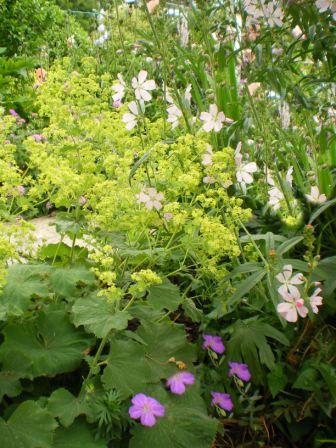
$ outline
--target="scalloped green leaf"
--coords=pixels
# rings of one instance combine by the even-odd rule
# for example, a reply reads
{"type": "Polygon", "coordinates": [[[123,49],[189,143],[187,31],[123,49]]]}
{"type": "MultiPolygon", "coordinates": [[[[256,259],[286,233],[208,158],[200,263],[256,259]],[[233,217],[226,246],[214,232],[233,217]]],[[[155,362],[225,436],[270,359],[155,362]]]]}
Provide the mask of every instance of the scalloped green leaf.
{"type": "Polygon", "coordinates": [[[6,326],[3,331],[5,339],[0,348],[0,359],[5,370],[17,370],[19,366],[22,377],[33,378],[39,376],[52,376],[62,373],[69,372],[77,368],[84,356],[84,353],[88,348],[92,342],[92,338],[82,331],[76,329],[70,322],[67,314],[65,310],[50,307],[46,312],[41,312],[38,317],[33,320],[25,322],[24,325],[12,323],[6,326]]]}
{"type": "Polygon", "coordinates": [[[88,408],[89,406],[84,396],[76,397],[67,390],[63,388],[60,388],[53,392],[48,401],[48,409],[53,416],[58,418],[61,424],[66,427],[69,427],[79,415],[86,414],[89,410],[88,408]]]}
{"type": "Polygon", "coordinates": [[[54,441],[53,448],[106,448],[107,446],[105,442],[101,440],[95,440],[95,439],[88,426],[83,420],[78,420],[69,428],[58,428],[56,431],[54,441]]]}
{"type": "Polygon", "coordinates": [[[7,421],[0,419],[0,446],[4,448],[53,448],[52,444],[54,431],[57,426],[56,422],[52,416],[46,409],[42,409],[38,404],[33,401],[26,401],[18,406],[17,408],[7,421]]]}
{"type": "Polygon", "coordinates": [[[176,372],[177,366],[169,360],[174,357],[176,361],[183,361],[191,370],[196,357],[195,347],[187,341],[183,327],[175,324],[161,323],[146,323],[141,326],[135,334],[142,343],[134,340],[115,340],[111,342],[110,350],[110,354],[107,360],[107,366],[104,371],[102,378],[105,388],[110,389],[117,389],[123,398],[142,391],[147,384],[158,382],[162,379],[168,377],[176,372]]]}
{"type": "Polygon", "coordinates": [[[164,279],[162,284],[158,285],[154,285],[150,287],[147,299],[149,303],[154,309],[159,310],[165,309],[169,311],[175,311],[181,303],[182,299],[178,286],[171,283],[168,279],[164,279]]]}
{"type": "Polygon", "coordinates": [[[95,334],[98,338],[102,338],[108,334],[113,329],[120,331],[127,328],[128,322],[131,317],[127,312],[119,311],[115,312],[115,303],[109,301],[104,297],[91,296],[77,300],[72,309],[74,317],[73,320],[75,325],[78,326],[82,325],[90,332],[95,334]]]}

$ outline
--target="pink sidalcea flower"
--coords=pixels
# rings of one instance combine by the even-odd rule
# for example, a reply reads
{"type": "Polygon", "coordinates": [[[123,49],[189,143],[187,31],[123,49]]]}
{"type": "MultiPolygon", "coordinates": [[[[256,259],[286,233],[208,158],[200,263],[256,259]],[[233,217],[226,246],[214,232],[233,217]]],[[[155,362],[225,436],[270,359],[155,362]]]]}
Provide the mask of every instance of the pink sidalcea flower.
{"type": "Polygon", "coordinates": [[[231,411],[234,407],[230,394],[213,391],[214,392],[211,392],[212,397],[212,401],[211,402],[212,406],[218,406],[224,410],[229,411],[231,411]]]}
{"type": "Polygon", "coordinates": [[[203,346],[204,349],[210,349],[217,353],[218,354],[223,354],[225,350],[225,346],[224,345],[221,337],[204,334],[203,337],[204,341],[203,346]]]}
{"type": "Polygon", "coordinates": [[[306,317],[308,313],[308,309],[305,305],[305,303],[300,294],[299,290],[295,289],[291,294],[285,292],[283,296],[285,301],[277,305],[277,311],[283,318],[289,322],[297,322],[299,314],[302,318],[306,317]]]}
{"type": "Polygon", "coordinates": [[[213,154],[212,147],[208,143],[206,153],[203,154],[202,159],[202,165],[205,166],[212,166],[213,162],[212,160],[213,154]]]}
{"type": "Polygon", "coordinates": [[[151,427],[156,424],[156,418],[165,416],[165,408],[160,402],[153,398],[141,393],[134,396],[131,401],[132,405],[129,409],[129,414],[132,419],[140,419],[140,423],[144,426],[151,427]]]}
{"type": "Polygon", "coordinates": [[[303,283],[303,274],[299,273],[293,276],[292,275],[293,268],[292,265],[283,265],[283,272],[276,275],[276,279],[282,284],[278,289],[279,294],[283,297],[287,294],[297,294],[298,288],[294,285],[298,285],[303,283]]]}
{"type": "Polygon", "coordinates": [[[233,362],[229,362],[228,365],[229,363],[230,370],[228,374],[229,377],[236,376],[243,381],[247,382],[250,380],[251,376],[250,371],[249,373],[248,365],[243,363],[233,362]]]}
{"type": "Polygon", "coordinates": [[[233,120],[225,116],[225,115],[222,111],[218,111],[218,108],[216,104],[211,104],[209,107],[209,112],[202,112],[200,115],[200,119],[204,122],[202,127],[205,132],[210,132],[213,130],[218,133],[223,127],[223,123],[227,123],[229,124],[233,123],[233,120]]]}
{"type": "Polygon", "coordinates": [[[147,209],[150,210],[161,210],[163,206],[161,202],[162,202],[164,198],[164,194],[157,192],[158,191],[154,188],[148,188],[143,190],[138,194],[136,196],[139,203],[144,203],[147,209]]]}
{"type": "Polygon", "coordinates": [[[323,301],[323,298],[319,295],[322,290],[321,288],[316,288],[313,293],[309,298],[310,303],[312,310],[314,314],[318,314],[319,311],[318,306],[321,306],[323,301]]]}
{"type": "Polygon", "coordinates": [[[44,136],[40,134],[33,134],[32,137],[36,142],[40,142],[44,140],[44,136]]]}
{"type": "Polygon", "coordinates": [[[152,95],[149,92],[155,89],[156,85],[154,80],[147,80],[148,72],[142,69],[139,73],[137,78],[133,76],[132,82],[132,86],[134,90],[135,94],[137,100],[149,101],[152,99],[152,95]]]}
{"type": "Polygon", "coordinates": [[[24,196],[26,191],[25,187],[23,185],[19,185],[18,187],[17,185],[17,190],[20,196],[24,196]]]}
{"type": "Polygon", "coordinates": [[[175,394],[180,395],[184,394],[186,390],[186,385],[193,385],[195,381],[195,379],[194,375],[189,372],[185,371],[182,371],[177,373],[168,379],[166,383],[167,387],[169,387],[171,392],[175,394]]]}

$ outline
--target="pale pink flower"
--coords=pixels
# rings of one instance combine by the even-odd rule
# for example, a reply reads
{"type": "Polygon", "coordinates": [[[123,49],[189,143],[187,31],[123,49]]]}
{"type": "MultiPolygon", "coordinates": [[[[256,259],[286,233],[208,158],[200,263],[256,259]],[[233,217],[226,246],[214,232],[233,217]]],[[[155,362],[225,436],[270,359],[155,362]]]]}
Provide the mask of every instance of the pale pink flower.
{"type": "Polygon", "coordinates": [[[294,38],[299,39],[306,39],[306,37],[303,33],[299,25],[297,25],[292,29],[291,33],[294,38]]]}
{"type": "Polygon", "coordinates": [[[167,108],[168,117],[167,122],[171,123],[172,125],[172,129],[174,129],[179,125],[179,121],[180,119],[183,115],[181,110],[174,104],[173,104],[167,108]]]}
{"type": "Polygon", "coordinates": [[[315,4],[320,13],[326,12],[329,9],[333,15],[332,16],[335,21],[336,19],[336,5],[334,1],[330,0],[317,0],[315,4]]]}
{"type": "Polygon", "coordinates": [[[148,188],[143,190],[138,194],[136,196],[137,198],[139,203],[141,203],[145,204],[145,205],[148,210],[152,210],[154,209],[158,210],[162,209],[163,206],[161,202],[164,198],[164,196],[162,193],[158,193],[156,189],[154,188],[148,188]]]}
{"type": "Polygon", "coordinates": [[[147,71],[143,70],[142,69],[139,73],[137,78],[133,76],[132,83],[132,87],[134,88],[136,99],[139,100],[149,101],[152,99],[152,95],[148,92],[155,89],[156,85],[154,80],[146,80],[148,75],[147,71]]]}
{"type": "Polygon", "coordinates": [[[213,163],[212,159],[213,153],[211,145],[208,144],[206,153],[203,154],[202,159],[202,165],[205,166],[211,166],[213,163]]]}
{"type": "Polygon", "coordinates": [[[327,198],[325,194],[320,194],[319,189],[317,186],[313,186],[312,185],[310,194],[305,194],[305,195],[309,202],[313,203],[314,204],[320,204],[326,202],[327,198]]]}
{"type": "Polygon", "coordinates": [[[259,82],[254,82],[250,84],[249,83],[248,88],[247,86],[250,95],[253,96],[255,92],[256,92],[259,87],[260,89],[261,83],[259,82]]]}
{"type": "Polygon", "coordinates": [[[270,189],[268,193],[269,195],[269,199],[268,204],[272,207],[274,211],[276,211],[280,209],[281,202],[284,198],[284,196],[282,192],[276,187],[274,187],[270,189]]]}
{"type": "Polygon", "coordinates": [[[256,163],[254,162],[243,163],[243,157],[241,151],[242,144],[243,143],[239,142],[236,148],[235,153],[236,173],[236,177],[237,181],[245,191],[246,187],[246,184],[250,184],[253,182],[253,178],[252,174],[258,170],[256,163]]]}
{"type": "Polygon", "coordinates": [[[279,113],[281,121],[282,126],[284,129],[288,129],[290,124],[290,120],[291,120],[289,104],[288,103],[284,101],[279,104],[279,113]]]}
{"type": "Polygon", "coordinates": [[[17,190],[19,194],[19,196],[24,196],[26,191],[25,187],[22,185],[18,185],[17,188],[17,190]]]}
{"type": "Polygon", "coordinates": [[[186,101],[190,104],[192,98],[191,91],[192,85],[190,84],[188,84],[185,91],[185,95],[184,96],[186,101]]]}
{"type": "Polygon", "coordinates": [[[286,174],[286,177],[285,178],[288,183],[292,186],[293,178],[293,166],[290,166],[286,174]]]}
{"type": "Polygon", "coordinates": [[[209,112],[202,112],[200,116],[200,118],[204,123],[202,127],[205,132],[211,132],[213,129],[215,132],[219,132],[222,128],[224,123],[233,123],[233,120],[225,116],[224,112],[219,112],[216,104],[211,104],[209,108],[209,112]]]}
{"type": "Polygon", "coordinates": [[[296,289],[290,294],[286,293],[283,297],[285,301],[278,304],[277,307],[278,312],[283,318],[289,322],[296,322],[298,318],[298,315],[305,319],[309,311],[305,304],[304,300],[302,298],[298,289],[296,289]]]}
{"type": "Polygon", "coordinates": [[[113,91],[116,92],[114,95],[112,95],[113,100],[116,101],[121,102],[124,97],[125,94],[126,84],[122,76],[122,74],[118,73],[117,76],[119,83],[113,85],[112,88],[113,91]]]}
{"type": "Polygon", "coordinates": [[[210,176],[205,176],[203,179],[203,183],[206,184],[210,184],[210,185],[215,183],[216,182],[215,179],[210,176]]]}
{"type": "Polygon", "coordinates": [[[313,293],[309,298],[310,303],[313,313],[318,314],[319,311],[318,306],[321,306],[323,301],[323,298],[320,296],[319,295],[322,290],[321,288],[316,288],[313,293]]]}
{"type": "Polygon", "coordinates": [[[248,163],[243,163],[239,165],[238,166],[236,172],[236,176],[238,183],[245,184],[249,184],[253,183],[253,178],[252,174],[258,170],[258,168],[255,162],[250,162],[248,163]]]}
{"type": "Polygon", "coordinates": [[[292,265],[283,265],[283,272],[276,275],[276,279],[282,284],[278,289],[279,294],[284,298],[286,294],[298,294],[298,288],[294,285],[299,285],[303,283],[303,276],[301,272],[293,276],[292,273],[293,269],[292,265]]]}
{"type": "Polygon", "coordinates": [[[132,130],[137,124],[139,113],[138,105],[137,105],[135,101],[133,101],[127,105],[130,111],[130,113],[128,112],[123,115],[122,120],[126,125],[126,129],[128,130],[132,130]]]}

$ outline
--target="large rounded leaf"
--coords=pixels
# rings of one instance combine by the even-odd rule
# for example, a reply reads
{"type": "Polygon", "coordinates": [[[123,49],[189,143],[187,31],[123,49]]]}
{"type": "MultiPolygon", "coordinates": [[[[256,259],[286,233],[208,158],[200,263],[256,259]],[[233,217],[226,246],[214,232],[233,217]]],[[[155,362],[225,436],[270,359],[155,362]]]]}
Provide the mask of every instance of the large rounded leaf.
{"type": "Polygon", "coordinates": [[[9,324],[3,331],[5,340],[0,348],[0,359],[3,365],[4,370],[20,371],[22,377],[33,378],[38,376],[47,375],[52,376],[62,373],[71,371],[78,367],[84,355],[84,353],[89,347],[92,341],[91,337],[82,331],[76,329],[70,322],[66,311],[62,309],[56,309],[51,307],[47,312],[41,312],[37,318],[22,325],[18,324],[9,324]]]}
{"type": "Polygon", "coordinates": [[[34,401],[27,401],[18,406],[18,407],[7,421],[0,419],[0,446],[4,448],[52,448],[53,433],[57,426],[56,422],[47,410],[40,408],[34,401]]]}

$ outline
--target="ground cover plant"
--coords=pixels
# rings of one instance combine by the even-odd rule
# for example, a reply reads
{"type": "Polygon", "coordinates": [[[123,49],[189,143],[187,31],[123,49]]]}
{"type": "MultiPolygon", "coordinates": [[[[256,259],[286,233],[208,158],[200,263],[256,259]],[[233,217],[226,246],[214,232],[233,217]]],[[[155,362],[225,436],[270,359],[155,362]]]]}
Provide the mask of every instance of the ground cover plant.
{"type": "Polygon", "coordinates": [[[306,1],[229,0],[188,2],[138,1],[68,1],[0,2],[3,20],[0,26],[0,104],[0,446],[7,448],[131,447],[198,448],[233,447],[324,447],[336,445],[335,295],[336,243],[335,235],[336,111],[335,107],[336,11],[334,3],[326,0],[306,1]],[[44,216],[53,221],[58,235],[57,243],[38,238],[31,219],[44,216]],[[37,13],[30,19],[32,6],[37,13]]]}

